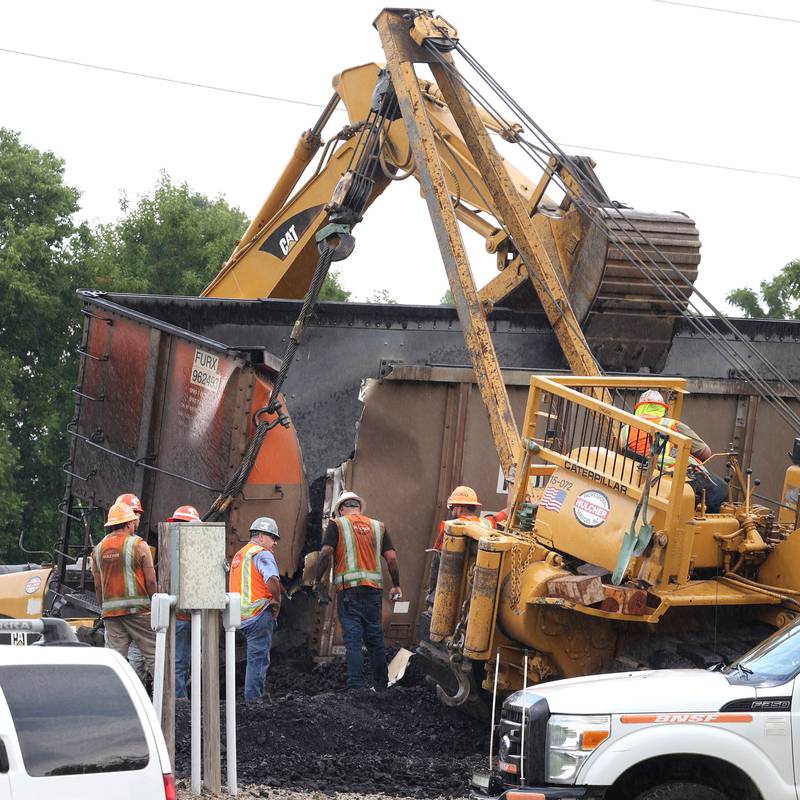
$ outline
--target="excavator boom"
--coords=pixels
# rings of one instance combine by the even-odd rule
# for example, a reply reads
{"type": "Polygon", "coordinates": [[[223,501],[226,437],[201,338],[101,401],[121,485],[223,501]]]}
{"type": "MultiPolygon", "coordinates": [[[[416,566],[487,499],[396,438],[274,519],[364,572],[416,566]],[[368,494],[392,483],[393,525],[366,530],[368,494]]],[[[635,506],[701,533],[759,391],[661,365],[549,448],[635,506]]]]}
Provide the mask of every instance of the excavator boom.
{"type": "MultiPolygon", "coordinates": [[[[522,129],[516,122],[505,127],[469,101],[470,125],[464,110],[469,97],[458,80],[449,55],[434,57],[414,42],[407,18],[395,11],[386,11],[377,19],[395,91],[406,80],[417,99],[416,113],[430,125],[431,147],[424,155],[419,152],[419,128],[404,115],[389,121],[381,134],[379,154],[370,175],[372,184],[364,210],[394,181],[411,176],[421,182],[428,162],[436,161],[442,173],[442,198],[447,197],[457,219],[484,238],[487,251],[496,257],[499,274],[477,292],[484,312],[496,305],[545,310],[559,337],[569,364],[575,371],[590,374],[595,359],[606,369],[633,371],[645,367],[658,372],[663,366],[681,306],[685,307],[698,271],[700,241],[693,221],[681,213],[657,214],[636,211],[611,202],[603,189],[590,159],[574,156],[567,162],[552,156],[538,180],[530,178],[495,151],[487,130],[513,141],[522,129]],[[674,302],[667,301],[628,258],[632,248],[657,269],[667,260],[688,280],[676,284],[674,302]],[[414,72],[414,59],[430,63],[438,83],[422,79],[414,72]],[[548,196],[547,189],[555,180],[568,189],[561,203],[548,196]],[[598,210],[601,225],[586,216],[586,203],[598,210]],[[517,197],[525,212],[511,215],[509,206],[517,197]],[[589,346],[579,343],[581,328],[589,346]],[[491,170],[487,157],[498,163],[491,170]]],[[[359,160],[367,140],[364,130],[383,68],[373,62],[346,70],[333,79],[335,93],[315,125],[302,135],[289,162],[223,268],[202,295],[221,298],[301,298],[306,294],[317,259],[316,235],[329,221],[328,205],[341,178],[359,160]],[[323,146],[322,133],[341,103],[350,121],[329,139],[311,175],[298,188],[302,175],[323,146]]]]}

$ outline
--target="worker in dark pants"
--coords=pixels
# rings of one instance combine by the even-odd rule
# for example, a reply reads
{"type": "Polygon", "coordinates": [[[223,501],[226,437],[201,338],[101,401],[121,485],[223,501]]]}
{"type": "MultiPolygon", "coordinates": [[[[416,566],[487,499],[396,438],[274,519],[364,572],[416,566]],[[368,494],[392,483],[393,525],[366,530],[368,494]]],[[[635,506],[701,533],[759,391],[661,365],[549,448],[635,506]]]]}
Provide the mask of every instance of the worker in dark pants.
{"type": "MultiPolygon", "coordinates": [[[[651,389],[642,393],[634,409],[634,415],[687,437],[691,442],[687,478],[695,493],[696,501],[699,505],[704,493],[706,512],[719,514],[722,503],[726,501],[729,489],[723,479],[712,473],[702,464],[712,456],[711,448],[685,423],[666,417],[669,407],[659,391],[651,389]]],[[[640,429],[624,425],[620,427],[619,440],[623,450],[645,459],[649,456],[651,447],[651,437],[640,429]]],[[[658,458],[657,467],[665,472],[669,471],[675,462],[674,448],[667,448],[671,452],[664,452],[658,458]]]]}
{"type": "Polygon", "coordinates": [[[245,702],[253,704],[263,699],[265,678],[269,667],[272,639],[281,604],[281,588],[278,568],[273,552],[280,538],[277,522],[270,517],[259,517],[250,525],[250,541],[236,553],[231,563],[229,591],[241,594],[241,631],[247,641],[247,662],[244,691],[245,702]]]}
{"type": "Polygon", "coordinates": [[[334,517],[328,525],[323,538],[313,591],[320,603],[330,602],[327,594],[320,586],[320,581],[330,567],[334,555],[334,582],[337,593],[337,611],[346,648],[347,670],[347,689],[354,690],[364,689],[362,645],[366,645],[373,676],[374,691],[385,691],[389,682],[381,620],[383,590],[382,585],[381,556],[385,559],[393,585],[389,593],[390,600],[400,600],[402,596],[397,556],[383,522],[364,516],[365,503],[362,498],[352,492],[344,492],[336,501],[333,511],[334,517]]]}
{"type": "Polygon", "coordinates": [[[131,642],[136,643],[151,673],[155,672],[155,633],[150,626],[150,598],[156,590],[156,576],[150,550],[145,541],[135,534],[138,523],[137,515],[127,503],[115,503],[109,510],[106,524],[107,534],[95,547],[92,553],[91,564],[97,600],[101,605],[107,646],[127,658],[131,642]]]}

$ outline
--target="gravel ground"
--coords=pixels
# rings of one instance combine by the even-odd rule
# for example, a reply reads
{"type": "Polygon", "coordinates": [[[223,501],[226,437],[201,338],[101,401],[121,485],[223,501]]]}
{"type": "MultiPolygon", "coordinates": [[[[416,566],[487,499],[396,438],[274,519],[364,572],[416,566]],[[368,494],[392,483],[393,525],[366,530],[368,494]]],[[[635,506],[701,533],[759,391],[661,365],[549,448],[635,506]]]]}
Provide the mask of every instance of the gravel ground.
{"type": "MultiPolygon", "coordinates": [[[[275,788],[264,784],[246,786],[240,786],[238,797],[244,800],[252,800],[266,798],[273,800],[409,800],[409,798],[394,795],[372,794],[362,794],[339,792],[306,792],[275,788]]],[[[190,792],[188,781],[178,780],[177,800],[193,800],[196,796],[190,792]]],[[[226,793],[218,794],[204,793],[202,797],[206,800],[229,800],[230,796],[226,793]]],[[[431,796],[430,800],[440,800],[431,796]]]]}
{"type": "MultiPolygon", "coordinates": [[[[255,706],[237,705],[238,778],[250,797],[293,798],[366,797],[373,795],[422,798],[459,797],[467,793],[470,771],[485,762],[489,723],[481,723],[439,703],[434,692],[412,669],[402,683],[382,695],[344,691],[344,667],[341,663],[312,667],[299,663],[274,663],[266,684],[271,698],[255,706]]],[[[176,776],[187,779],[190,767],[190,739],[189,708],[178,708],[176,726],[176,776]]]]}

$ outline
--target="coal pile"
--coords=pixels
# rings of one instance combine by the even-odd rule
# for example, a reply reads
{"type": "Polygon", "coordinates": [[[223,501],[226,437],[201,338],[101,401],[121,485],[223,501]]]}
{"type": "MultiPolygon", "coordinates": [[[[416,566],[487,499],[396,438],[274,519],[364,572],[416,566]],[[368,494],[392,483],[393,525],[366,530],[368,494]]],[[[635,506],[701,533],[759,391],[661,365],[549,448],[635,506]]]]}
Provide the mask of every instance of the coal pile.
{"type": "MultiPolygon", "coordinates": [[[[423,797],[466,795],[472,768],[485,764],[489,726],[439,703],[434,692],[412,668],[403,683],[382,694],[346,691],[344,664],[336,663],[322,667],[286,663],[274,665],[267,680],[270,699],[253,707],[237,704],[238,775],[240,783],[306,791],[374,793],[423,797]]],[[[190,770],[190,709],[179,708],[176,726],[176,776],[186,777],[190,770]]]]}

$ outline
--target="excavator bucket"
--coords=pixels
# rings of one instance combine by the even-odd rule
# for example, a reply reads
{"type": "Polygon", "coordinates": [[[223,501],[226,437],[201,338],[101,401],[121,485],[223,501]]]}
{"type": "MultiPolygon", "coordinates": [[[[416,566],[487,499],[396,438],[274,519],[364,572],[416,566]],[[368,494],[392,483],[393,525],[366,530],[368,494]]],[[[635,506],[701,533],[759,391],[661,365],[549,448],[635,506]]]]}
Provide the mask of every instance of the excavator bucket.
{"type": "MultiPolygon", "coordinates": [[[[687,307],[700,262],[700,241],[695,222],[683,213],[651,213],[613,206],[608,200],[608,205],[599,207],[597,216],[591,219],[575,206],[565,209],[543,202],[533,217],[534,225],[554,264],[558,267],[577,319],[598,362],[605,370],[635,372],[645,367],[654,373],[663,370],[673,337],[676,321],[687,307]],[[669,287],[669,300],[660,292],[653,280],[669,287]]],[[[538,310],[542,306],[518,258],[512,260],[480,293],[481,298],[497,305],[521,309],[538,310]]]]}

